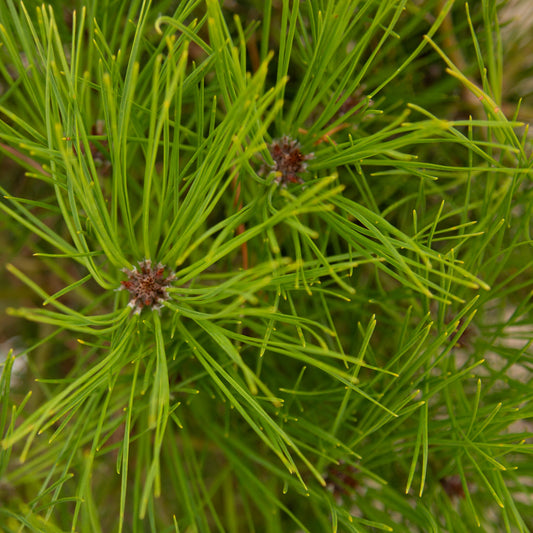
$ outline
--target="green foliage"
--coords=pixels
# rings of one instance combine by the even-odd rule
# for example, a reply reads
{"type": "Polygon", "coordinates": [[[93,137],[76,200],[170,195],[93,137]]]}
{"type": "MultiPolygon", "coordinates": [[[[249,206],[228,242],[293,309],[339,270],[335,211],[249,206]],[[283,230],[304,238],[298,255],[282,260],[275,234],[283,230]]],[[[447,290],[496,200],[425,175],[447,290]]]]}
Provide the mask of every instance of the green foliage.
{"type": "Polygon", "coordinates": [[[504,54],[496,4],[487,0],[466,7],[435,0],[421,3],[372,1],[238,2],[224,8],[219,1],[86,0],[74,12],[59,0],[47,7],[6,0],[0,4],[0,152],[26,171],[20,183],[6,171],[0,209],[12,240],[6,242],[6,268],[16,289],[7,317],[26,332],[5,359],[0,385],[0,520],[5,531],[153,532],[528,531],[532,528],[530,345],[533,339],[530,223],[533,173],[528,131],[503,92],[504,54]],[[147,304],[139,314],[129,307],[124,272],[147,258],[177,274],[160,313],[147,304]],[[298,140],[309,167],[285,187],[272,169],[271,142],[284,136],[298,140]],[[15,363],[26,360],[26,369],[15,371],[15,363]]]}

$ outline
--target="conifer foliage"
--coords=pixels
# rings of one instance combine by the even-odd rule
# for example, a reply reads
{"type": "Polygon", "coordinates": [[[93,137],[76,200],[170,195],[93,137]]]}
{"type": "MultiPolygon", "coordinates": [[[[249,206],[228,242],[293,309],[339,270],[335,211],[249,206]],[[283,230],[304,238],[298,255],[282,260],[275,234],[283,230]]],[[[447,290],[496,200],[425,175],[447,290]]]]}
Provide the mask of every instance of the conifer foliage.
{"type": "MultiPolygon", "coordinates": [[[[470,6],[448,1],[317,0],[295,1],[56,0],[49,4],[3,0],[0,4],[0,180],[4,287],[0,391],[0,530],[8,532],[363,532],[528,531],[532,529],[531,427],[532,252],[530,215],[533,204],[531,140],[525,121],[532,106],[527,98],[520,104],[505,84],[507,51],[495,2],[483,0],[470,6]]],[[[520,70],[508,68],[518,83],[520,70]]]]}

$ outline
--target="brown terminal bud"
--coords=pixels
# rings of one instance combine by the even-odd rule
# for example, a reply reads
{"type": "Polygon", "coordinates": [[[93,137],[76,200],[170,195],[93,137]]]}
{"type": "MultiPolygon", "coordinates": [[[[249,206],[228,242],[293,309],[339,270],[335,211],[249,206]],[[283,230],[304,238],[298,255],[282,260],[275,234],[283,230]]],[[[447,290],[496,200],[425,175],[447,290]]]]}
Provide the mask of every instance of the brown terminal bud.
{"type": "Polygon", "coordinates": [[[270,168],[277,174],[276,182],[285,188],[288,183],[304,183],[300,175],[306,171],[307,167],[306,161],[314,157],[314,153],[306,154],[302,153],[300,143],[296,140],[292,139],[288,136],[284,136],[280,139],[274,140],[268,147],[270,153],[274,161],[274,165],[270,168]]]}
{"type": "Polygon", "coordinates": [[[121,270],[129,277],[127,281],[121,281],[121,286],[116,290],[129,290],[131,298],[128,304],[133,309],[135,314],[139,314],[145,306],[154,309],[159,310],[163,301],[168,300],[169,296],[167,290],[168,287],[176,278],[175,274],[171,272],[168,276],[164,276],[165,266],[160,263],[153,267],[150,259],[146,259],[138,263],[139,269],[135,267],[131,270],[125,268],[121,270]]]}

